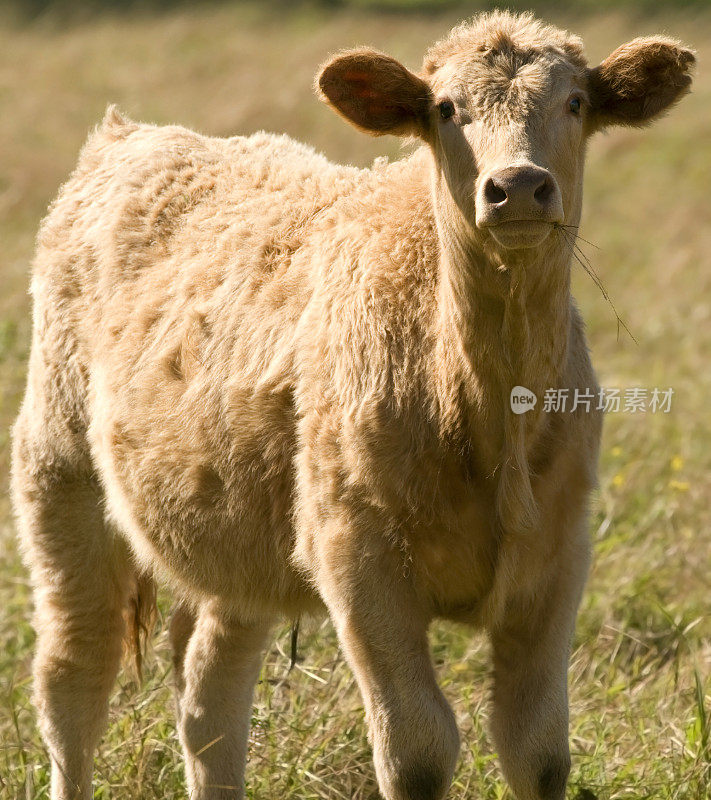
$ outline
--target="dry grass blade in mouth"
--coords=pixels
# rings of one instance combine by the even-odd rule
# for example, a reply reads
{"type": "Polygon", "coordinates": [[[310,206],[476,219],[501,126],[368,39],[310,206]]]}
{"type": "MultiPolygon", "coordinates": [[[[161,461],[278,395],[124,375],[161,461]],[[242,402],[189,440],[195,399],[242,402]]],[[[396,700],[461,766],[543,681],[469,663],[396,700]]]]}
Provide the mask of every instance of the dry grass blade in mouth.
{"type": "Polygon", "coordinates": [[[626,331],[635,344],[639,344],[627,325],[619,315],[615,306],[601,280],[594,269],[588,257],[577,243],[578,239],[598,249],[596,245],[581,237],[577,232],[577,226],[571,225],[564,225],[560,223],[554,223],[554,229],[560,232],[566,242],[570,247],[573,255],[601,292],[604,298],[609,304],[615,315],[617,323],[617,339],[619,340],[621,326],[626,331]]]}

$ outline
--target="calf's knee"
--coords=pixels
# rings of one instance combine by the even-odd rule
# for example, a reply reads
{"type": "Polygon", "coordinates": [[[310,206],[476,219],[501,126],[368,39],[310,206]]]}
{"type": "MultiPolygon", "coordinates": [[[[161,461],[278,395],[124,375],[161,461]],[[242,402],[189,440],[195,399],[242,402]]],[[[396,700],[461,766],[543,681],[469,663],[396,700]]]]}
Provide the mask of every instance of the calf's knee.
{"type": "Polygon", "coordinates": [[[439,800],[444,797],[450,784],[451,776],[448,770],[441,765],[425,762],[407,767],[401,771],[398,789],[403,800],[439,800]]]}
{"type": "Polygon", "coordinates": [[[442,800],[446,795],[451,782],[459,751],[459,737],[454,716],[450,708],[443,702],[436,717],[422,726],[393,726],[377,733],[374,743],[374,757],[379,786],[384,797],[388,800],[442,800]]]}
{"type": "Polygon", "coordinates": [[[566,753],[545,755],[535,758],[523,758],[514,761],[509,757],[502,765],[504,772],[517,800],[564,800],[570,767],[570,756],[566,753]]]}
{"type": "Polygon", "coordinates": [[[550,757],[538,773],[537,788],[539,800],[563,800],[565,796],[565,792],[570,768],[570,756],[550,757]]]}

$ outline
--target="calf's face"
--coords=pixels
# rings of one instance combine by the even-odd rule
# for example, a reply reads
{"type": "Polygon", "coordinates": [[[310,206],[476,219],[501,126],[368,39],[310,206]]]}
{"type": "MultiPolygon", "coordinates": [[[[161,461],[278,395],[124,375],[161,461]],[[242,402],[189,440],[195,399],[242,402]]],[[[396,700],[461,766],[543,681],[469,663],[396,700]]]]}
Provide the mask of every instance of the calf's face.
{"type": "Polygon", "coordinates": [[[595,69],[588,68],[579,38],[524,16],[498,12],[460,26],[428,51],[421,74],[415,75],[389,56],[364,48],[339,53],[322,68],[317,81],[321,96],[354,125],[369,133],[417,136],[428,144],[434,153],[436,202],[441,215],[464,235],[503,250],[533,248],[542,243],[556,224],[577,224],[580,214],[585,146],[589,134],[609,124],[643,125],[658,116],[688,90],[694,55],[674,41],[663,37],[639,38],[617,49],[595,69]]]}
{"type": "Polygon", "coordinates": [[[510,38],[502,37],[495,43],[475,46],[473,54],[427,59],[425,68],[434,108],[428,137],[437,157],[438,168],[465,224],[490,234],[501,247],[529,247],[537,245],[551,232],[553,224],[568,221],[579,212],[584,148],[582,107],[585,97],[584,73],[562,54],[516,48],[510,38]]]}

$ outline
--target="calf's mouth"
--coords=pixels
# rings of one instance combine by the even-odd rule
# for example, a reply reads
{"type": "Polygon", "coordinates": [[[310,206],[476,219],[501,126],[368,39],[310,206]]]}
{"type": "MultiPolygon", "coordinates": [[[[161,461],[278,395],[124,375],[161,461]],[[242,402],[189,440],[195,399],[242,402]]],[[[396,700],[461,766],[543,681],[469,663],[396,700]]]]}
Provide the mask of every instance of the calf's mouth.
{"type": "Polygon", "coordinates": [[[502,247],[508,249],[524,249],[537,247],[547,238],[553,229],[554,223],[542,220],[507,220],[495,225],[487,226],[487,229],[496,242],[502,247]]]}

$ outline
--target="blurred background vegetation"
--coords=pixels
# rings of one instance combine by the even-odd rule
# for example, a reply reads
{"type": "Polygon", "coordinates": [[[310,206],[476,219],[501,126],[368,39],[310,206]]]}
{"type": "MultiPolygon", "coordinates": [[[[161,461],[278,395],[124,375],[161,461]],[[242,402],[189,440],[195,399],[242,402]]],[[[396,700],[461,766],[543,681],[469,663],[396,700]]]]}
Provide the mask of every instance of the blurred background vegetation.
{"type": "MultiPolygon", "coordinates": [[[[671,414],[611,414],[606,421],[600,484],[590,523],[596,558],[580,616],[571,673],[573,771],[570,798],[706,800],[711,796],[710,692],[711,458],[711,196],[711,11],[708,0],[578,0],[566,3],[511,0],[506,7],[526,9],[583,35],[591,62],[599,61],[624,40],[663,31],[697,48],[700,64],[693,94],[650,130],[616,130],[596,138],[590,145],[582,246],[638,343],[618,332],[613,312],[585,273],[574,264],[574,291],[585,317],[600,381],[604,386],[675,388],[671,414]]],[[[111,101],[134,118],[159,123],[179,123],[215,135],[247,134],[262,129],[287,132],[335,158],[365,166],[376,156],[400,157],[403,148],[394,138],[370,139],[352,130],[316,100],[311,87],[316,68],[332,50],[371,43],[417,69],[426,46],[460,19],[497,4],[418,0],[323,0],[319,2],[170,2],[166,0],[0,0],[0,798],[47,798],[47,756],[35,727],[30,701],[31,595],[17,550],[7,494],[9,428],[21,399],[29,341],[28,271],[38,222],[72,167],[83,140],[111,101]]],[[[248,776],[248,798],[376,798],[359,697],[328,622],[313,621],[305,627],[297,670],[287,673],[286,628],[278,631],[257,690],[248,776]]],[[[142,690],[124,673],[112,700],[110,726],[97,759],[97,798],[183,798],[185,794],[170,697],[171,676],[164,627],[160,626],[142,690]]],[[[432,631],[433,654],[444,690],[456,709],[464,744],[451,798],[509,798],[486,735],[488,675],[486,642],[462,627],[438,624],[432,631]]],[[[160,599],[167,617],[171,598],[160,599]]]]}
{"type": "MultiPolygon", "coordinates": [[[[514,10],[535,9],[538,13],[555,12],[563,8],[579,13],[597,13],[604,11],[624,9],[639,13],[646,13],[667,9],[678,11],[695,8],[703,9],[708,6],[708,0],[574,0],[564,3],[559,0],[540,0],[531,3],[524,0],[510,0],[506,3],[486,2],[465,2],[461,0],[263,0],[260,6],[279,12],[309,9],[324,12],[347,10],[376,14],[390,13],[419,15],[424,14],[439,15],[445,12],[460,12],[465,16],[477,11],[504,7],[514,10]]],[[[56,20],[73,21],[109,12],[156,13],[179,9],[213,8],[219,5],[239,5],[235,0],[82,0],[0,0],[0,6],[8,9],[19,19],[32,20],[44,15],[52,15],[56,20]]]]}

